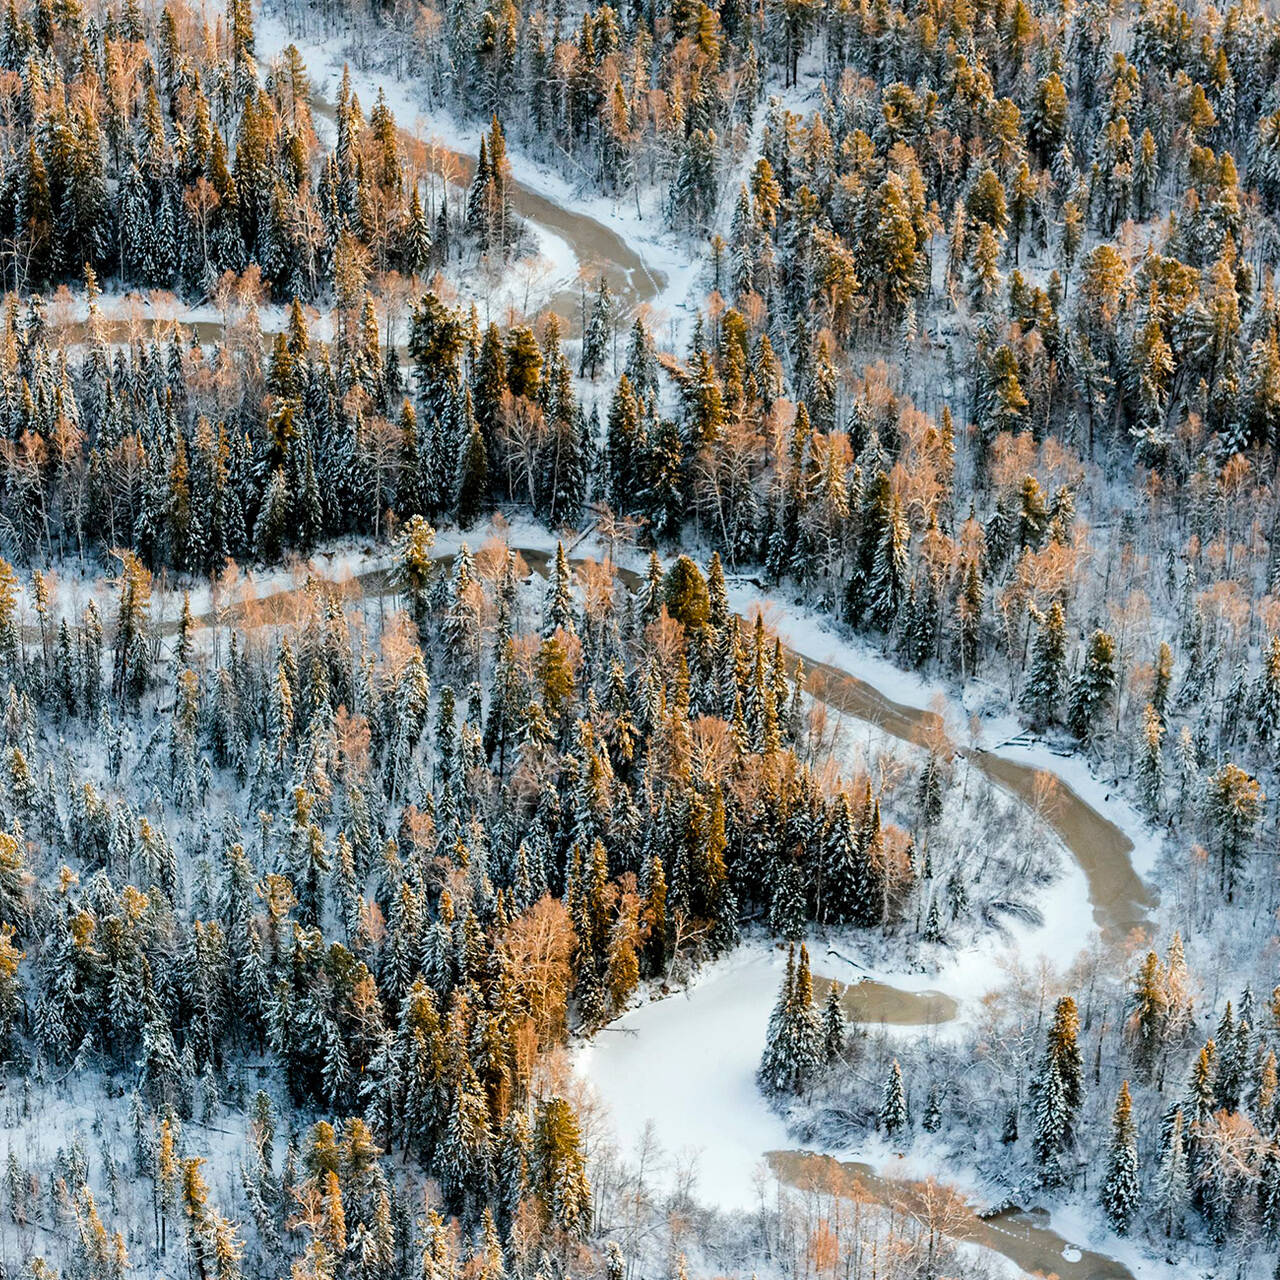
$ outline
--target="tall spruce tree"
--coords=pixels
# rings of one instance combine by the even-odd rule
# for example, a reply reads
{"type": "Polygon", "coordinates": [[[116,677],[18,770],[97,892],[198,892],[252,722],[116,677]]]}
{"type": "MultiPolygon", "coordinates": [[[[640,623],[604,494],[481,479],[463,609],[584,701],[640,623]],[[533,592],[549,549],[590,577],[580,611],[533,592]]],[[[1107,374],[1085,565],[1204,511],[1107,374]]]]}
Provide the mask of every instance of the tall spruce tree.
{"type": "Polygon", "coordinates": [[[767,1093],[794,1094],[802,1092],[809,1084],[822,1061],[822,1030],[820,1018],[812,1000],[812,985],[807,948],[802,944],[797,958],[794,946],[789,949],[787,968],[770,1023],[765,1047],[757,1074],[761,1086],[767,1093]]]}
{"type": "Polygon", "coordinates": [[[1137,1211],[1141,1195],[1137,1144],[1128,1081],[1121,1084],[1112,1118],[1112,1131],[1107,1160],[1107,1168],[1101,1192],[1101,1202],[1109,1224],[1119,1235],[1127,1234],[1137,1211]]]}

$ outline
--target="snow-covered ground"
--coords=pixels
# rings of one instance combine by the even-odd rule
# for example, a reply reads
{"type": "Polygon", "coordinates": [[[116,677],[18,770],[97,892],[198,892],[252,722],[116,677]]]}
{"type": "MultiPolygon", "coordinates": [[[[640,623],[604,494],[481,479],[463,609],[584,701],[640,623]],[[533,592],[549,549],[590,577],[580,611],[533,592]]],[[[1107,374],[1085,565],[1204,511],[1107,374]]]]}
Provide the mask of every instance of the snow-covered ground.
{"type": "MultiPolygon", "coordinates": [[[[697,1191],[703,1198],[726,1208],[748,1208],[760,1201],[767,1152],[796,1146],[755,1086],[754,1076],[785,963],[785,952],[758,937],[704,970],[685,992],[636,1008],[579,1049],[577,1068],[595,1089],[613,1119],[616,1137],[625,1154],[647,1130],[670,1154],[696,1153],[697,1191]]],[[[939,990],[956,999],[960,1013],[953,1027],[922,1032],[943,1035],[973,1019],[981,1000],[1015,966],[1027,968],[1042,960],[1061,973],[1096,935],[1085,874],[1073,859],[1066,859],[1060,875],[1035,903],[1044,917],[1040,925],[1013,924],[1004,938],[988,933],[971,946],[953,951],[935,972],[898,971],[859,960],[860,973],[906,990],[939,990]]],[[[759,610],[788,646],[858,677],[903,707],[940,711],[954,741],[969,741],[969,709],[941,685],[900,670],[867,647],[838,634],[829,620],[813,611],[776,603],[751,582],[731,583],[731,604],[743,614],[759,610]]],[[[1131,804],[1092,773],[1083,758],[1062,756],[1039,744],[1008,742],[1021,728],[1011,715],[982,720],[980,738],[1001,756],[1055,776],[1071,793],[1067,800],[1093,810],[1127,837],[1133,869],[1143,876],[1154,872],[1161,840],[1131,804]]],[[[1050,1226],[1067,1240],[1092,1245],[1123,1264],[1136,1276],[1167,1276],[1176,1271],[1101,1228],[1096,1216],[1077,1205],[1053,1212],[1050,1226]]],[[[926,1137],[905,1158],[873,1135],[855,1147],[826,1151],[840,1159],[864,1161],[884,1177],[910,1178],[938,1174],[940,1157],[926,1137]]],[[[849,981],[857,976],[816,937],[809,942],[815,974],[849,981]]],[[[947,1177],[965,1194],[977,1192],[969,1170],[948,1168],[947,1177]]],[[[1078,1252],[1068,1244],[1063,1262],[1078,1260],[1078,1252]]],[[[897,1035],[923,1034],[919,1029],[897,1029],[897,1035]]]]}
{"type": "MultiPolygon", "coordinates": [[[[764,1042],[769,1017],[785,967],[785,952],[758,938],[704,969],[687,991],[633,1009],[579,1048],[575,1066],[595,1091],[611,1119],[613,1136],[624,1158],[632,1156],[644,1142],[656,1141],[666,1158],[655,1179],[694,1169],[693,1195],[724,1210],[749,1211],[760,1208],[774,1182],[765,1156],[799,1145],[756,1087],[754,1076],[764,1042]]],[[[1167,1278],[1196,1272],[1149,1257],[1138,1244],[1118,1238],[1101,1226],[1097,1215],[1074,1203],[1051,1212],[1048,1227],[1062,1237],[1062,1274],[1069,1275],[1085,1248],[1122,1263],[1136,1277],[1167,1278]]],[[[855,1146],[814,1149],[838,1159],[866,1164],[882,1178],[914,1180],[938,1175],[945,1156],[933,1138],[920,1134],[904,1154],[873,1133],[855,1146]]],[[[970,1170],[948,1163],[945,1180],[978,1206],[982,1192],[970,1170]]],[[[831,962],[816,949],[813,968],[819,973],[831,972],[831,962]]]]}
{"type": "MultiPolygon", "coordinates": [[[[939,990],[956,1000],[962,1015],[1015,964],[1030,965],[1042,958],[1057,970],[1065,969],[1088,943],[1094,931],[1085,876],[1073,857],[1060,857],[1060,873],[1035,903],[1043,923],[1009,922],[1005,937],[986,932],[973,946],[960,950],[939,950],[937,967],[888,967],[860,952],[856,970],[837,958],[815,962],[815,972],[850,982],[866,976],[907,991],[939,990]]],[[[730,583],[730,603],[747,617],[759,610],[787,645],[861,679],[895,702],[921,709],[942,709],[954,741],[967,734],[965,709],[949,699],[943,686],[900,670],[862,644],[837,634],[827,618],[797,606],[783,607],[750,583],[730,583]]],[[[1133,840],[1137,870],[1144,874],[1153,868],[1159,842],[1132,806],[1094,777],[1080,758],[1059,756],[1041,746],[1004,745],[993,750],[1059,777],[1083,804],[1096,810],[1133,840]]],[[[299,586],[308,573],[339,583],[389,566],[390,552],[358,539],[330,546],[307,561],[262,572],[238,574],[219,594],[219,605],[261,598],[299,586]]],[[[450,557],[464,541],[474,550],[496,535],[518,549],[551,553],[557,537],[533,522],[521,519],[463,533],[452,529],[437,533],[435,555],[450,557]]],[[[92,594],[105,618],[112,614],[111,589],[104,579],[68,577],[55,586],[54,615],[77,615],[92,594]]],[[[845,747],[868,756],[891,745],[900,752],[912,750],[875,726],[845,715],[845,747]]],[[[177,622],[182,595],[157,583],[152,614],[162,624],[177,622]]],[[[197,617],[209,614],[215,599],[207,583],[190,588],[191,610],[197,617]]],[[[574,556],[605,554],[595,538],[590,536],[574,548],[574,556]]],[[[1015,723],[1011,718],[983,736],[990,740],[1008,737],[1015,723]]],[[[625,567],[642,569],[644,556],[634,551],[622,557],[625,567]]],[[[26,621],[34,622],[28,591],[24,591],[26,621]]],[[[1061,845],[1050,831],[1044,839],[1061,845]]]]}
{"type": "Polygon", "coordinates": [[[696,1197],[726,1209],[748,1209],[759,1203],[761,1180],[771,1181],[762,1161],[767,1152],[792,1146],[783,1120],[766,1106],[754,1078],[776,992],[785,966],[785,954],[763,943],[742,946],[724,959],[706,967],[687,991],[641,1006],[611,1024],[580,1048],[576,1068],[593,1084],[612,1117],[615,1138],[624,1155],[630,1155],[650,1123],[672,1166],[684,1155],[696,1155],[696,1197]]]}

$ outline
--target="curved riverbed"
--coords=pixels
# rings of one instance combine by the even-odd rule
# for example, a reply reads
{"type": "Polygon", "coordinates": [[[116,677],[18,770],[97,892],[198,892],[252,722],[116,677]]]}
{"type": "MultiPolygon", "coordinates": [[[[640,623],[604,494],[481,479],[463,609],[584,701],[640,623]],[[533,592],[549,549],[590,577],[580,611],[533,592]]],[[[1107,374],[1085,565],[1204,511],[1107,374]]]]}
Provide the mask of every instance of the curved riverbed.
{"type": "MultiPolygon", "coordinates": [[[[1105,942],[1116,943],[1147,924],[1154,898],[1132,865],[1133,843],[1127,834],[1079,795],[1061,776],[993,752],[960,748],[960,752],[997,785],[1029,806],[1055,831],[1083,873],[1093,918],[1105,942]]],[[[868,723],[902,741],[919,747],[936,738],[941,727],[938,712],[896,702],[867,681],[841,668],[788,648],[790,658],[804,661],[810,694],[843,714],[868,723]]],[[[844,1002],[849,1015],[863,1022],[907,1026],[932,1026],[955,1019],[958,1009],[956,998],[943,992],[914,990],[869,977],[847,985],[844,1002]]],[[[292,586],[255,598],[247,608],[257,623],[282,623],[297,615],[299,588],[292,586]]],[[[392,595],[395,589],[387,568],[375,568],[350,577],[342,586],[354,598],[392,595]]],[[[514,548],[531,571],[545,577],[553,558],[545,548],[514,548]]],[[[633,572],[619,569],[619,577],[632,588],[641,580],[633,572]]],[[[238,606],[228,616],[243,616],[246,607],[238,606]]],[[[570,557],[572,564],[583,563],[580,557],[570,557]]]]}
{"type": "MultiPolygon", "coordinates": [[[[959,752],[996,784],[1031,807],[1058,834],[1085,875],[1093,918],[1105,941],[1121,941],[1135,929],[1145,928],[1154,899],[1133,866],[1134,843],[1127,834],[1082,798],[1061,776],[994,752],[961,748],[959,752]]],[[[900,740],[922,747],[937,737],[943,726],[937,712],[898,703],[870,684],[837,666],[796,653],[805,663],[812,693],[833,708],[872,724],[900,740]]]]}
{"type": "MultiPolygon", "coordinates": [[[[512,176],[508,189],[514,211],[521,217],[557,235],[569,245],[581,272],[586,274],[588,295],[603,274],[615,299],[626,309],[654,300],[667,285],[664,273],[648,266],[642,257],[618,232],[596,218],[563,205],[512,176]]],[[[400,142],[421,170],[443,185],[469,186],[475,171],[476,156],[437,142],[425,141],[406,128],[399,127],[400,142]]],[[[576,289],[563,289],[553,294],[546,305],[569,323],[571,332],[581,328],[582,294],[576,289]]],[[[333,103],[313,93],[311,100],[313,114],[332,121],[335,111],[333,103]]]]}
{"type": "Polygon", "coordinates": [[[829,988],[834,985],[839,989],[841,1004],[847,1018],[860,1023],[918,1027],[935,1026],[953,1021],[958,1013],[957,1000],[944,992],[932,990],[917,991],[900,988],[872,978],[850,983],[843,983],[831,977],[814,974],[813,978],[814,1002],[820,1004],[826,999],[829,988]]]}
{"type": "MultiPolygon", "coordinates": [[[[555,312],[564,322],[568,336],[581,332],[584,288],[589,307],[598,278],[603,275],[616,302],[626,312],[657,299],[668,283],[664,271],[649,265],[641,255],[619,232],[598,218],[566,206],[512,176],[508,189],[515,214],[564,241],[573,255],[582,283],[581,287],[560,287],[542,300],[541,307],[555,312]]],[[[475,173],[476,156],[438,142],[424,140],[405,128],[398,129],[402,146],[421,171],[443,190],[449,186],[466,189],[475,173]]],[[[227,332],[221,321],[212,319],[183,320],[181,312],[164,319],[144,314],[141,306],[136,322],[120,316],[106,316],[99,320],[99,332],[108,343],[128,342],[137,331],[149,335],[177,324],[205,344],[223,342],[227,332]]],[[[329,122],[335,118],[334,103],[314,93],[310,101],[313,115],[329,122]]],[[[68,341],[84,341],[88,335],[87,324],[80,322],[67,326],[68,341]]]]}
{"type": "MultiPolygon", "coordinates": [[[[770,1111],[756,1089],[754,1076],[783,965],[782,952],[747,948],[708,969],[689,991],[635,1009],[605,1028],[579,1052],[578,1071],[593,1084],[611,1112],[624,1148],[631,1149],[653,1123],[674,1157],[696,1161],[703,1190],[724,1207],[747,1208],[759,1203],[773,1176],[800,1188],[817,1180],[910,1214],[920,1185],[885,1177],[856,1162],[841,1164],[820,1153],[793,1151],[783,1120],[770,1111]]],[[[1032,806],[1055,829],[1083,871],[1094,919],[1104,936],[1115,941],[1146,922],[1151,897],[1131,863],[1132,840],[1057,775],[1047,803],[1043,771],[989,752],[971,751],[968,758],[997,784],[1032,806]]],[[[1053,1272],[1071,1280],[1131,1280],[1131,1271],[1115,1260],[1072,1247],[1037,1215],[1011,1210],[987,1220],[966,1209],[953,1234],[999,1252],[1025,1270],[1053,1272]]],[[[865,681],[832,664],[804,658],[814,693],[833,707],[916,746],[938,729],[937,713],[899,704],[865,681]]],[[[860,1020],[900,1026],[935,1026],[957,1017],[956,999],[942,992],[905,990],[869,979],[846,988],[843,998],[849,1013],[860,1020]]],[[[298,613],[300,588],[291,586],[221,612],[221,620],[285,622],[298,613]]],[[[344,587],[354,598],[393,595],[395,590],[387,568],[381,567],[350,577],[344,587]]],[[[545,549],[518,549],[531,570],[545,576],[551,558],[545,549]]]]}

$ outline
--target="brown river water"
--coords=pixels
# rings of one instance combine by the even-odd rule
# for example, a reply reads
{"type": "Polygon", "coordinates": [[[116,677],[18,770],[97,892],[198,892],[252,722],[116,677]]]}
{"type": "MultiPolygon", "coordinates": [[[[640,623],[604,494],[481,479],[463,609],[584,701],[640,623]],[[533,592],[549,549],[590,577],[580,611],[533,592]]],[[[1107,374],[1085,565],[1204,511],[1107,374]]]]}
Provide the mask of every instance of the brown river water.
{"type": "MultiPolygon", "coordinates": [[[[1146,928],[1154,898],[1132,866],[1133,843],[1126,834],[1081,798],[1060,777],[986,750],[962,748],[958,750],[994,783],[1031,806],[1060,837],[1085,874],[1093,917],[1105,941],[1121,942],[1134,931],[1146,928]]],[[[922,747],[937,737],[942,727],[938,713],[897,703],[870,684],[834,666],[797,653],[803,659],[814,695],[838,710],[875,725],[900,740],[922,747]]]]}
{"type": "Polygon", "coordinates": [[[944,1184],[892,1178],[877,1174],[869,1165],[804,1151],[769,1152],[768,1163],[779,1180],[798,1190],[865,1200],[890,1208],[955,1241],[970,1242],[998,1252],[1026,1272],[1036,1275],[1057,1275],[1062,1280],[1133,1280],[1133,1273],[1126,1265],[1105,1255],[1076,1247],[1048,1226],[1045,1212],[1006,1208],[988,1216],[981,1215],[944,1184]]]}
{"type": "Polygon", "coordinates": [[[813,981],[815,1003],[823,1003],[832,984],[840,989],[842,1006],[847,1017],[854,1021],[865,1024],[884,1024],[896,1026],[934,1026],[952,1021],[957,1015],[957,1003],[952,997],[942,992],[928,990],[919,992],[902,989],[870,978],[848,984],[814,974],[813,981]]]}
{"type": "MultiPolygon", "coordinates": [[[[548,230],[567,242],[580,268],[588,307],[598,278],[603,274],[615,299],[626,313],[655,300],[668,283],[662,270],[650,267],[622,235],[599,219],[558,204],[550,198],[512,179],[509,184],[512,207],[519,216],[548,230]]],[[[476,156],[421,139],[405,128],[400,129],[402,144],[420,172],[431,174],[439,184],[465,188],[474,176],[476,156]]],[[[175,322],[206,345],[223,341],[225,328],[219,320],[182,321],[180,312],[170,319],[141,315],[135,324],[117,317],[102,321],[102,334],[108,343],[126,343],[138,332],[149,335],[156,330],[167,333],[175,322]]],[[[570,336],[582,330],[583,288],[561,288],[545,300],[545,306],[561,317],[570,336]]],[[[314,115],[330,121],[334,118],[334,104],[314,97],[311,104],[314,115]]],[[[87,337],[87,326],[79,323],[67,326],[63,340],[82,341],[87,337]]],[[[503,271],[516,270],[516,264],[507,264],[503,271]]]]}
{"type": "MultiPolygon", "coordinates": [[[[1128,1267],[1103,1255],[1076,1249],[1062,1256],[1069,1243],[1047,1226],[1043,1212],[1006,1209],[984,1218],[941,1187],[950,1204],[940,1219],[935,1211],[940,1186],[883,1177],[866,1165],[803,1151],[780,1151],[768,1155],[775,1173],[789,1185],[866,1199],[900,1211],[954,1239],[972,1241],[1002,1254],[1025,1271],[1072,1280],[1134,1280],[1128,1267]]],[[[958,750],[997,785],[1030,805],[1059,835],[1086,876],[1090,909],[1105,941],[1118,942],[1146,926],[1153,898],[1131,865],[1132,841],[1056,776],[987,751],[962,748],[958,750]]],[[[628,309],[655,299],[666,283],[617,232],[595,218],[566,208],[515,181],[510,189],[515,212],[560,236],[570,245],[590,285],[603,272],[615,297],[628,309]]],[[[839,712],[873,724],[902,741],[921,746],[937,736],[940,725],[937,713],[900,704],[849,672],[793,651],[806,665],[811,693],[839,712]]],[[[910,992],[871,980],[845,985],[842,999],[849,1016],[862,1022],[909,1026],[937,1025],[956,1018],[956,1001],[939,991],[910,992]]],[[[455,185],[468,183],[475,168],[473,156],[423,142],[402,129],[402,138],[421,169],[455,185]]],[[[299,614],[299,589],[293,586],[221,612],[220,621],[288,622],[299,614]]],[[[351,579],[346,585],[353,598],[392,594],[388,571],[380,568],[351,579]]],[[[549,305],[575,329],[581,326],[582,294],[565,288],[554,295],[549,305]]],[[[520,551],[532,570],[545,574],[550,558],[544,550],[520,551]]],[[[191,325],[203,342],[221,340],[222,326],[211,321],[191,325]]],[[[112,321],[108,335],[119,342],[128,336],[128,323],[112,321]]],[[[314,100],[315,114],[332,119],[332,104],[314,100]]],[[[822,995],[831,979],[815,978],[815,986],[822,995]]],[[[162,630],[171,634],[177,623],[166,623],[162,630]]]]}

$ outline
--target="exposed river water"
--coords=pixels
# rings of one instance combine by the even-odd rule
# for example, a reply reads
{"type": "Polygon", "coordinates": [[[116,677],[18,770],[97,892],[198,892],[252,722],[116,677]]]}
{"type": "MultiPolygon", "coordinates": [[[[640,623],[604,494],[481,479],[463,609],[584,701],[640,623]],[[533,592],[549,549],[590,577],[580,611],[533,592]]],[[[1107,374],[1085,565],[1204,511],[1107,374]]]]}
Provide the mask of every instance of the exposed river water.
{"type": "Polygon", "coordinates": [[[1047,1224],[1047,1215],[1041,1211],[1009,1208],[984,1216],[926,1182],[880,1176],[867,1163],[839,1160],[812,1152],[792,1150],[768,1153],[769,1166],[782,1181],[800,1191],[811,1190],[875,1202],[904,1214],[954,1240],[981,1245],[1005,1256],[1022,1270],[1037,1275],[1055,1274],[1062,1280],[1134,1280],[1131,1269],[1106,1255],[1074,1247],[1047,1224]]]}
{"type": "MultiPolygon", "coordinates": [[[[958,750],[993,782],[1031,807],[1059,836],[1085,875],[1093,918],[1105,940],[1116,941],[1145,926],[1154,899],[1133,867],[1133,841],[1118,827],[1079,796],[1061,777],[994,752],[962,748],[958,750]]],[[[870,723],[901,740],[921,747],[936,737],[941,727],[937,712],[896,703],[871,684],[835,666],[797,653],[803,659],[814,695],[844,713],[870,723]]]]}

